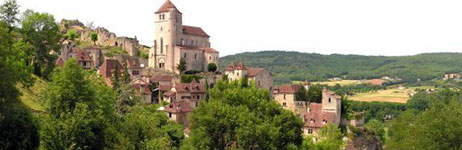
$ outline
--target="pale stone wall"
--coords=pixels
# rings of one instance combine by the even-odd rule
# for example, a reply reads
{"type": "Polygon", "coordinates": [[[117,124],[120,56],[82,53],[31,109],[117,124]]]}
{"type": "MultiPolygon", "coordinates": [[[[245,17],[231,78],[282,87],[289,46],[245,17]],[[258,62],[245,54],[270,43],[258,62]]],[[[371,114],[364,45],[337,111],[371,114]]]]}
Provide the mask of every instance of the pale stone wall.
{"type": "Polygon", "coordinates": [[[341,121],[341,99],[338,99],[332,96],[331,96],[324,91],[323,90],[322,99],[322,110],[328,112],[332,112],[336,113],[336,117],[335,124],[338,125],[341,121]],[[329,100],[330,98],[330,102],[329,100]]]}
{"type": "Polygon", "coordinates": [[[208,64],[213,63],[215,63],[217,66],[217,70],[219,69],[218,66],[219,58],[218,54],[219,55],[218,53],[211,53],[205,52],[204,55],[204,61],[203,66],[204,64],[204,70],[207,71],[208,71],[208,64]]]}
{"type": "Polygon", "coordinates": [[[180,53],[181,53],[181,58],[183,58],[186,62],[186,70],[191,70],[204,71],[203,64],[204,57],[202,52],[201,50],[183,49],[182,49],[180,53]]]}
{"type": "Polygon", "coordinates": [[[225,71],[225,74],[228,75],[228,79],[229,81],[240,80],[244,78],[248,73],[248,71],[246,70],[235,70],[233,71],[225,71]]]}
{"type": "Polygon", "coordinates": [[[207,37],[198,36],[183,34],[183,36],[180,40],[178,44],[188,46],[199,47],[203,48],[204,47],[210,47],[210,45],[209,38],[207,37]]]}
{"type": "Polygon", "coordinates": [[[284,108],[289,110],[293,112],[296,112],[295,95],[296,94],[286,93],[277,93],[279,94],[274,94],[274,100],[275,100],[284,108]],[[285,102],[285,106],[284,104],[285,102]]]}
{"type": "Polygon", "coordinates": [[[273,80],[271,74],[266,69],[264,70],[255,76],[252,80],[255,80],[256,87],[259,88],[266,89],[272,92],[273,88],[273,80]]]}

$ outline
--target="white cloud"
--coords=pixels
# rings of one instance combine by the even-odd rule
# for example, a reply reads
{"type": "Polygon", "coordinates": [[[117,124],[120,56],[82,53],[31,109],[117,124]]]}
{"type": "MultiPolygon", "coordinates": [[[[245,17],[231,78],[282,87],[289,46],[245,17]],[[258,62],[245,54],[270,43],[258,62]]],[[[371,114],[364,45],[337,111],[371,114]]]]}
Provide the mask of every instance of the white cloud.
{"type": "MultiPolygon", "coordinates": [[[[462,52],[462,20],[460,16],[462,12],[462,1],[458,0],[171,0],[182,11],[185,25],[201,26],[211,37],[212,46],[221,52],[221,56],[247,51],[270,50],[293,50],[305,52],[353,54],[376,55],[408,55],[427,52],[462,52]]],[[[162,4],[165,0],[17,0],[23,10],[27,8],[42,12],[47,12],[53,14],[59,22],[62,18],[71,19],[78,19],[83,22],[94,21],[95,25],[104,27],[120,36],[136,36],[142,44],[151,45],[154,38],[154,13],[162,4]]]]}

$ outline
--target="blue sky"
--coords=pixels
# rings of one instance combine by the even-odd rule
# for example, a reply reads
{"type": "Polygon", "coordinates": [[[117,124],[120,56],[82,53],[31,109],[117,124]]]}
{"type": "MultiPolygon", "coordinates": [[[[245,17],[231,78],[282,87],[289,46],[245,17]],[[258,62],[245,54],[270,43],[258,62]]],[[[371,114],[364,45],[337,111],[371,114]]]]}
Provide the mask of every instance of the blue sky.
{"type": "MultiPolygon", "coordinates": [[[[379,55],[397,56],[431,52],[462,52],[462,1],[458,0],[171,0],[183,13],[184,25],[201,26],[211,37],[212,47],[220,51],[221,56],[249,51],[272,50],[286,50],[327,54],[337,53],[344,54],[379,55]]],[[[29,9],[53,14],[58,22],[61,18],[72,19],[79,19],[84,23],[93,21],[95,25],[104,27],[120,36],[137,36],[141,43],[151,47],[154,36],[154,12],[163,4],[165,0],[18,0],[22,10],[29,9]]]]}

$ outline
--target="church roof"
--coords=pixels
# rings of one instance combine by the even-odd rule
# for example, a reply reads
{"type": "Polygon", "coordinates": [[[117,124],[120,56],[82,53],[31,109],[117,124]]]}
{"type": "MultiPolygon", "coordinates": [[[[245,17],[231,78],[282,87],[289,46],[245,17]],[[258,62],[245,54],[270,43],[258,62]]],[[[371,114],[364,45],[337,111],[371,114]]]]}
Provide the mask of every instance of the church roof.
{"type": "Polygon", "coordinates": [[[189,26],[183,25],[183,34],[195,35],[196,36],[210,37],[203,29],[199,27],[189,26]]]}
{"type": "Polygon", "coordinates": [[[168,0],[158,9],[159,10],[155,12],[156,14],[159,13],[167,12],[170,11],[168,10],[172,8],[174,9],[179,13],[181,13],[176,7],[170,0],[168,0]]]}

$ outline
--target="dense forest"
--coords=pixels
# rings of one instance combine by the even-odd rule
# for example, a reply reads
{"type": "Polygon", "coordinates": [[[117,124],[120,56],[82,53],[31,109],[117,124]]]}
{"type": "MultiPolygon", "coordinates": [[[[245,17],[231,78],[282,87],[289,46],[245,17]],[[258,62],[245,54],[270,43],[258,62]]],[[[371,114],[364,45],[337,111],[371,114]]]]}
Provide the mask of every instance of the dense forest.
{"type": "Polygon", "coordinates": [[[350,79],[365,79],[380,78],[383,76],[388,76],[401,78],[404,83],[414,83],[417,79],[426,80],[430,80],[441,76],[446,73],[451,73],[462,72],[462,53],[434,53],[422,54],[411,56],[375,56],[345,55],[337,54],[325,55],[313,53],[306,53],[282,51],[263,51],[261,52],[248,52],[227,56],[220,58],[220,69],[224,70],[228,64],[234,61],[241,61],[245,63],[247,67],[262,67],[266,68],[272,73],[276,84],[288,83],[292,81],[302,81],[309,77],[312,80],[326,80],[327,78],[338,77],[350,79]]]}

